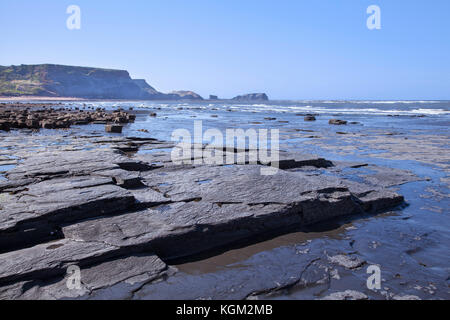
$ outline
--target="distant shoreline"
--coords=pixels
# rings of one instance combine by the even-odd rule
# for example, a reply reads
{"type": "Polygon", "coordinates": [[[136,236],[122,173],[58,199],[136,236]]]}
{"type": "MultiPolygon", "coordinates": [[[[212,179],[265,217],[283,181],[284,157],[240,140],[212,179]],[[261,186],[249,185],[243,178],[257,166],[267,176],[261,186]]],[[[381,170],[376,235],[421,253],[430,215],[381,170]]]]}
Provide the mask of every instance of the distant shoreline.
{"type": "Polygon", "coordinates": [[[155,99],[157,100],[139,99],[112,99],[104,98],[106,99],[90,98],[64,97],[30,96],[0,96],[0,102],[6,102],[10,101],[12,102],[35,101],[54,101],[59,102],[82,101],[115,101],[119,102],[124,101],[144,101],[167,102],[175,102],[179,101],[188,102],[216,102],[239,103],[274,103],[281,102],[304,103],[308,102],[319,103],[340,103],[344,102],[355,103],[373,103],[377,104],[406,103],[437,103],[450,101],[450,99],[446,100],[438,100],[434,99],[430,100],[401,100],[403,99],[395,100],[396,99],[388,100],[376,100],[364,99],[358,100],[348,99],[350,100],[342,99],[302,99],[276,99],[264,101],[260,100],[255,100],[241,101],[230,99],[226,99],[208,100],[210,99],[198,100],[183,99],[177,100],[163,100],[155,99]]]}
{"type": "Polygon", "coordinates": [[[0,96],[0,101],[85,101],[88,100],[83,98],[65,97],[51,97],[31,96],[24,96],[12,97],[0,96]]]}
{"type": "Polygon", "coordinates": [[[100,101],[125,102],[129,101],[138,102],[150,101],[159,102],[204,102],[206,103],[211,102],[219,102],[242,103],[257,103],[272,102],[272,100],[244,100],[242,101],[230,99],[223,99],[211,100],[205,99],[201,100],[185,99],[173,99],[165,100],[157,99],[153,100],[145,99],[114,99],[106,98],[102,99],[94,98],[87,98],[65,97],[56,97],[34,96],[16,96],[14,97],[0,96],[0,102],[10,102],[43,101],[65,102],[76,101],[83,101],[87,102],[100,101]]]}

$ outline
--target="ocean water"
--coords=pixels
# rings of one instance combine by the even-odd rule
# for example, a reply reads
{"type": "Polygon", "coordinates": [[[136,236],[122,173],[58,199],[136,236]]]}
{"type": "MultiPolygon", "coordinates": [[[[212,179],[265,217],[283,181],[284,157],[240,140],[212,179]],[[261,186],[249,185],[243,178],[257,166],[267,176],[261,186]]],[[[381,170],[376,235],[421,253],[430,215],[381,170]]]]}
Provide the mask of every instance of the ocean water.
{"type": "MultiPolygon", "coordinates": [[[[102,107],[110,111],[120,107],[127,111],[132,107],[137,115],[137,122],[126,126],[124,134],[140,136],[149,135],[138,131],[144,129],[149,130],[151,136],[158,139],[169,140],[173,131],[182,128],[193,130],[193,122],[201,119],[205,130],[212,128],[224,129],[229,128],[276,128],[291,129],[328,128],[328,120],[334,118],[342,119],[351,122],[358,122],[368,128],[378,128],[406,130],[414,129],[423,130],[439,130],[444,134],[450,123],[450,101],[274,101],[259,103],[225,102],[218,102],[202,101],[198,102],[118,101],[85,101],[81,102],[63,102],[67,107],[90,108],[102,107]],[[317,116],[317,121],[312,123],[304,123],[302,115],[312,114],[317,116]],[[149,112],[156,112],[158,117],[150,117],[149,112]],[[277,118],[269,122],[264,118],[277,118]]],[[[90,126],[76,127],[76,131],[94,131],[103,133],[103,125],[91,125],[90,126]]],[[[348,130],[352,131],[354,127],[347,126],[348,130]]]]}

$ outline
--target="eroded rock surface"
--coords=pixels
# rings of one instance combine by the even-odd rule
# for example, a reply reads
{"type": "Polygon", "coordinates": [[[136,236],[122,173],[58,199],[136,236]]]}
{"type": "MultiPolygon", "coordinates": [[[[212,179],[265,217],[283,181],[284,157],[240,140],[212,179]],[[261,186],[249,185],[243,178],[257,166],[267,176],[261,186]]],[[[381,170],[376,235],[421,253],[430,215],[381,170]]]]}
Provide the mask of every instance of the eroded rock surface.
{"type": "MultiPolygon", "coordinates": [[[[220,165],[190,164],[175,165],[171,161],[169,152],[170,144],[152,139],[76,137],[62,147],[57,145],[46,148],[45,152],[26,152],[26,146],[16,154],[22,156],[16,167],[5,174],[6,180],[0,183],[0,298],[47,299],[90,297],[96,292],[128,283],[127,290],[168,276],[176,270],[167,266],[170,261],[220,249],[273,232],[286,232],[294,226],[315,224],[332,218],[369,212],[376,213],[403,203],[403,196],[376,185],[344,180],[332,174],[333,162],[315,156],[282,152],[278,171],[275,175],[261,176],[261,164],[220,165]],[[74,291],[67,288],[67,268],[73,265],[79,266],[82,274],[82,286],[74,291]],[[328,174],[316,175],[305,169],[330,170],[328,174]],[[133,154],[140,149],[150,150],[155,152],[133,154]]],[[[237,155],[247,150],[227,150],[237,155]]]]}

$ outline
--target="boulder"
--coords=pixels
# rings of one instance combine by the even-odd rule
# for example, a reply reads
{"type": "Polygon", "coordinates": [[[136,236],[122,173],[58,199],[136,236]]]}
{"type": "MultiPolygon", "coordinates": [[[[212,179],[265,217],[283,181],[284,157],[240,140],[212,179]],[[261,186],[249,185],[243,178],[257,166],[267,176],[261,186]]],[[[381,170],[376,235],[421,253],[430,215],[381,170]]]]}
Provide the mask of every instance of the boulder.
{"type": "Polygon", "coordinates": [[[11,124],[7,121],[2,120],[1,122],[0,120],[0,131],[10,131],[11,124]]]}
{"type": "Polygon", "coordinates": [[[331,119],[330,121],[329,119],[329,124],[332,125],[346,125],[347,123],[347,121],[343,120],[335,119],[331,119]]]}
{"type": "Polygon", "coordinates": [[[105,127],[105,131],[109,133],[122,133],[123,126],[119,125],[106,125],[105,127]]]}

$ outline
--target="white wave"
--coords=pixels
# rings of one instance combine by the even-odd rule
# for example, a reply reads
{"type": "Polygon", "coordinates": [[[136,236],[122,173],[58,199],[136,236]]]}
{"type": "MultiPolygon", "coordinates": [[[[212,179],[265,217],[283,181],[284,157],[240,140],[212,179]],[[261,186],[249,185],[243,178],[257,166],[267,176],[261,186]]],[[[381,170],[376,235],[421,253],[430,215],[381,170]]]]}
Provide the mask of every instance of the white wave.
{"type": "Polygon", "coordinates": [[[289,106],[267,105],[235,105],[228,108],[244,111],[259,112],[273,112],[306,113],[328,114],[333,113],[344,114],[389,115],[416,115],[420,114],[427,115],[446,115],[450,114],[450,111],[442,109],[428,109],[422,108],[410,110],[392,109],[380,109],[375,107],[371,108],[330,108],[324,107],[302,106],[289,106]]]}
{"type": "Polygon", "coordinates": [[[367,100],[369,101],[350,101],[351,103],[358,104],[419,104],[417,103],[424,104],[428,104],[441,103],[441,101],[437,101],[417,100],[395,100],[377,101],[373,101],[367,100]]]}
{"type": "Polygon", "coordinates": [[[410,112],[418,114],[424,114],[437,115],[450,114],[450,111],[447,111],[443,109],[415,109],[410,112]]]}

